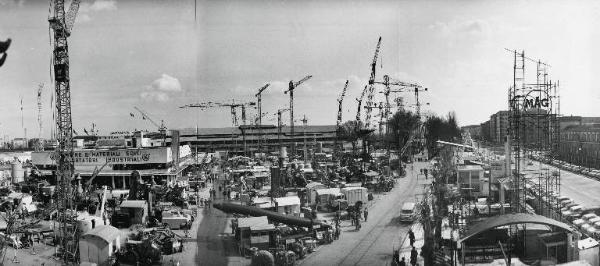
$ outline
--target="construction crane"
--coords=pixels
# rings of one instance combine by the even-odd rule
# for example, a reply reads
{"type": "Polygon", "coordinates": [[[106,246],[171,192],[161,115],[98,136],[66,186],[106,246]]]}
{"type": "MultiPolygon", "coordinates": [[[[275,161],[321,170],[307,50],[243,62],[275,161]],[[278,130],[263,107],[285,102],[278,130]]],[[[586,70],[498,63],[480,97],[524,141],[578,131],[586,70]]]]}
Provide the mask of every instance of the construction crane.
{"type": "Polygon", "coordinates": [[[242,119],[243,125],[246,125],[246,107],[251,106],[256,106],[256,102],[251,102],[235,103],[235,100],[232,100],[232,103],[228,103],[210,102],[212,101],[207,102],[191,104],[180,106],[180,108],[198,108],[205,109],[219,107],[229,107],[231,112],[232,118],[232,125],[237,126],[239,125],[237,117],[237,113],[236,109],[241,107],[242,111],[242,119]]]}
{"type": "Polygon", "coordinates": [[[79,8],[80,0],[72,0],[68,13],[65,14],[65,0],[51,0],[52,15],[49,19],[50,27],[53,31],[53,57],[52,61],[54,72],[56,103],[56,131],[58,144],[56,149],[57,165],[56,175],[58,184],[57,189],[58,198],[56,202],[57,204],[59,227],[59,243],[61,250],[60,255],[65,265],[77,264],[79,259],[78,244],[79,240],[76,216],[76,212],[72,211],[74,207],[72,199],[73,190],[71,183],[74,171],[73,130],[72,124],[71,107],[68,46],[67,39],[71,34],[73,25],[79,8]]]}
{"type": "Polygon", "coordinates": [[[37,100],[38,114],[37,118],[38,126],[38,138],[36,142],[34,144],[34,148],[37,152],[43,150],[42,135],[42,130],[43,126],[42,119],[42,93],[44,85],[45,84],[41,83],[39,85],[38,83],[37,96],[37,100]]]}
{"type": "Polygon", "coordinates": [[[134,105],[134,109],[138,111],[141,115],[142,113],[142,119],[150,121],[153,125],[157,127],[159,132],[163,138],[163,146],[165,141],[167,128],[164,124],[164,120],[161,120],[161,124],[160,125],[153,120],[147,113],[138,107],[134,105]]]}
{"type": "Polygon", "coordinates": [[[379,111],[380,120],[379,124],[379,133],[381,136],[382,130],[381,126],[383,123],[381,120],[383,117],[383,111],[384,107],[383,106],[383,102],[379,102],[379,105],[375,104],[371,106],[365,106],[364,108],[367,110],[378,109],[379,111]]]}
{"type": "MultiPolygon", "coordinates": [[[[368,83],[368,90],[366,106],[371,106],[373,105],[374,87],[376,75],[376,70],[377,60],[379,53],[381,45],[381,41],[382,39],[383,38],[379,37],[372,63],[371,64],[371,72],[370,77],[368,83]]],[[[367,129],[370,127],[371,109],[369,108],[370,109],[366,109],[365,124],[365,128],[367,129]]]]}
{"type": "Polygon", "coordinates": [[[262,92],[267,89],[270,85],[269,83],[268,83],[261,87],[255,95],[256,98],[257,96],[258,118],[259,131],[258,146],[258,152],[260,153],[262,149],[261,140],[263,134],[262,133],[262,92]]]}
{"type": "Polygon", "coordinates": [[[334,153],[333,153],[336,158],[339,156],[339,143],[340,134],[342,119],[342,106],[343,100],[345,96],[349,82],[350,81],[346,80],[344,87],[340,96],[337,100],[338,102],[338,109],[336,123],[336,134],[334,146],[334,153]]]}
{"type": "Polygon", "coordinates": [[[281,117],[284,112],[292,110],[289,108],[282,108],[284,109],[279,109],[277,110],[277,114],[278,124],[277,122],[278,128],[278,141],[280,152],[280,158],[282,155],[281,156],[282,141],[281,137],[282,133],[282,121],[281,117]]]}
{"type": "MultiPolygon", "coordinates": [[[[376,84],[381,84],[385,86],[385,90],[382,92],[385,96],[385,100],[386,102],[384,115],[383,119],[388,120],[391,113],[391,108],[389,96],[391,92],[405,92],[405,89],[412,88],[421,89],[422,87],[421,85],[414,83],[406,82],[395,80],[391,80],[388,75],[383,75],[383,81],[375,81],[376,84]],[[397,86],[401,88],[397,90],[392,90],[390,86],[397,86]]],[[[386,126],[386,134],[389,132],[386,126]]]]}
{"type": "Polygon", "coordinates": [[[357,109],[356,118],[357,126],[356,130],[358,131],[360,126],[359,125],[361,121],[361,110],[362,102],[366,93],[368,89],[368,87],[366,84],[359,98],[356,98],[357,104],[357,109]]]}
{"type": "MultiPolygon", "coordinates": [[[[290,98],[290,102],[289,106],[290,112],[290,134],[293,139],[294,133],[294,120],[293,95],[294,90],[300,85],[309,79],[312,78],[312,75],[309,75],[296,82],[291,81],[290,79],[288,90],[284,91],[284,94],[287,94],[289,91],[290,98]]],[[[295,145],[292,144],[292,152],[291,150],[292,158],[295,154],[295,145]]]]}

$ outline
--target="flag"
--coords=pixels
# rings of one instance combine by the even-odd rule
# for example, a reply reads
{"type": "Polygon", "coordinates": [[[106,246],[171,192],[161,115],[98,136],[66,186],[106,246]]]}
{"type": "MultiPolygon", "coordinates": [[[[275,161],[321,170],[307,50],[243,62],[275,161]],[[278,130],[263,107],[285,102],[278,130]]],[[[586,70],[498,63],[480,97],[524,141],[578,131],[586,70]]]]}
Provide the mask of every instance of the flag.
{"type": "Polygon", "coordinates": [[[73,134],[78,135],[78,134],[73,128],[73,134]]]}
{"type": "Polygon", "coordinates": [[[88,135],[90,134],[88,132],[85,128],[83,129],[85,134],[88,135]]]}
{"type": "Polygon", "coordinates": [[[132,117],[135,117],[133,113],[130,113],[131,118],[132,117]]]}

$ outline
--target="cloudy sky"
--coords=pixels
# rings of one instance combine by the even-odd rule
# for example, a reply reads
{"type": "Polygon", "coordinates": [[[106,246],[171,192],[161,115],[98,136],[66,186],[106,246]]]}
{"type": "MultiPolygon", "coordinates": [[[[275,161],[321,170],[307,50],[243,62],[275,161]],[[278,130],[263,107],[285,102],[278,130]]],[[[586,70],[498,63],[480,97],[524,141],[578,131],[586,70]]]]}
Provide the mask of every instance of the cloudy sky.
{"type": "MultiPolygon", "coordinates": [[[[422,95],[423,102],[429,102],[427,109],[440,114],[455,111],[461,125],[482,123],[493,113],[507,107],[507,88],[512,82],[512,57],[504,48],[524,50],[528,57],[539,59],[551,65],[549,72],[553,80],[561,80],[561,113],[594,116],[600,115],[595,107],[600,99],[600,93],[594,84],[600,83],[600,55],[594,48],[600,46],[600,4],[593,1],[578,1],[574,4],[562,1],[259,1],[146,0],[83,0],[69,43],[74,129],[79,132],[95,123],[102,133],[120,130],[155,129],[153,125],[139,117],[134,105],[144,110],[159,123],[162,118],[170,128],[193,127],[220,127],[232,125],[229,110],[224,108],[205,110],[181,109],[177,107],[190,103],[210,101],[253,101],[257,89],[268,83],[272,84],[263,95],[263,112],[270,112],[264,120],[275,124],[273,112],[288,105],[288,96],[283,93],[289,81],[313,74],[311,79],[299,87],[295,94],[295,117],[306,116],[310,124],[335,124],[338,96],[346,79],[351,82],[344,104],[344,121],[356,116],[356,101],[370,74],[370,66],[378,37],[383,39],[377,70],[377,80],[386,74],[396,79],[420,83],[430,90],[422,95]]],[[[50,79],[50,48],[48,26],[48,0],[0,0],[0,39],[13,38],[7,62],[0,70],[0,133],[22,137],[20,102],[22,96],[24,123],[30,138],[38,135],[36,91],[39,83],[45,83],[43,95],[43,136],[49,136],[51,126],[50,97],[53,88],[50,79]]],[[[397,94],[409,104],[415,103],[411,94],[397,94]]],[[[533,75],[536,66],[530,63],[526,69],[533,75]]],[[[383,101],[382,94],[376,94],[375,102],[383,101]]]]}

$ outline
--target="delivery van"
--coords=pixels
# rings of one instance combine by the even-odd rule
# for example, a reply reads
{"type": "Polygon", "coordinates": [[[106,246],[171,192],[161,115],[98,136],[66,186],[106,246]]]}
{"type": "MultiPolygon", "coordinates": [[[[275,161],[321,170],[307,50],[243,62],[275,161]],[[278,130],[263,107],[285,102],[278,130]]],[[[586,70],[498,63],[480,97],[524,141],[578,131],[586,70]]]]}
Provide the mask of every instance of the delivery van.
{"type": "Polygon", "coordinates": [[[416,204],[412,202],[405,202],[402,206],[400,214],[400,221],[403,222],[413,222],[416,216],[415,211],[416,204]]]}

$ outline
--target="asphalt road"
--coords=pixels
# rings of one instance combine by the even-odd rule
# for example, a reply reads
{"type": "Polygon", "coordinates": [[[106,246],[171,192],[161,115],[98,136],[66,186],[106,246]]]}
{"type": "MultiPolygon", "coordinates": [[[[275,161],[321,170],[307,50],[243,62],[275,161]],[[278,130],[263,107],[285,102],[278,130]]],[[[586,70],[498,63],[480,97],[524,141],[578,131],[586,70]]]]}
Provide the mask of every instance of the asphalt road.
{"type": "Polygon", "coordinates": [[[343,232],[339,240],[335,241],[331,244],[321,246],[314,252],[301,261],[299,265],[390,265],[394,248],[398,248],[410,228],[410,224],[400,223],[398,218],[402,204],[407,201],[417,202],[416,198],[423,190],[423,184],[430,183],[422,175],[416,175],[426,163],[415,163],[413,171],[408,165],[408,173],[406,177],[398,179],[395,188],[379,199],[373,206],[369,207],[369,213],[368,222],[363,222],[361,231],[356,231],[348,220],[341,224],[343,232]]]}
{"type": "MultiPolygon", "coordinates": [[[[600,191],[600,181],[578,174],[568,171],[560,169],[561,180],[560,181],[560,194],[573,199],[575,203],[579,204],[586,208],[591,208],[593,209],[600,208],[600,194],[597,192],[600,191]]],[[[526,170],[540,170],[538,169],[548,168],[552,170],[560,170],[552,166],[536,161],[532,161],[533,165],[524,164],[522,167],[526,170]]]]}

